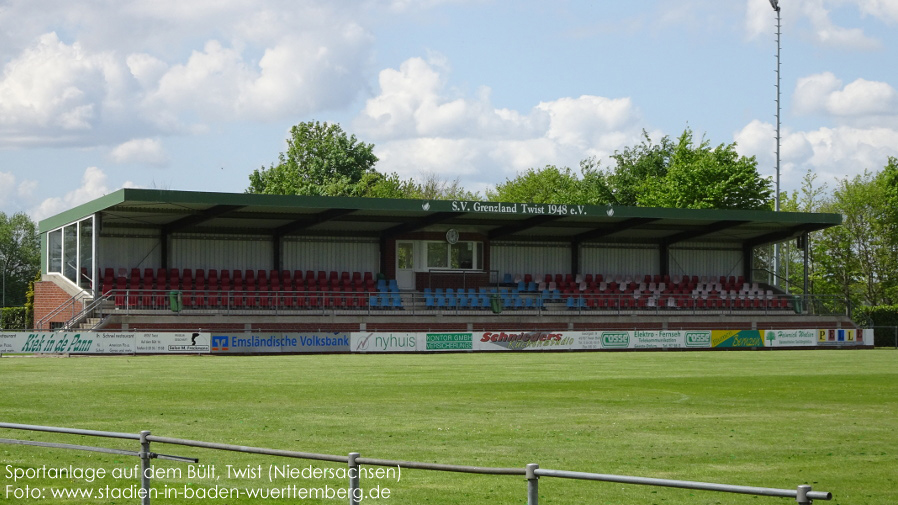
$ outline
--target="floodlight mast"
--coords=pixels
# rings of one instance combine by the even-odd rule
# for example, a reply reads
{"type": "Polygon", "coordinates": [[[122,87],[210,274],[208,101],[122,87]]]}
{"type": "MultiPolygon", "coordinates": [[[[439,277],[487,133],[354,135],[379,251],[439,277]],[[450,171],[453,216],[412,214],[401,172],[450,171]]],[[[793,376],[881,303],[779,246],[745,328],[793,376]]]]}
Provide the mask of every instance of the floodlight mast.
{"type": "MultiPolygon", "coordinates": [[[[776,13],[776,43],[777,47],[776,58],[776,133],[775,137],[776,143],[776,153],[775,206],[775,211],[780,212],[780,159],[781,137],[781,56],[781,23],[780,8],[777,0],[769,0],[771,5],[776,13]]],[[[779,272],[780,268],[780,243],[774,244],[774,285],[779,286],[780,282],[779,272]]]]}

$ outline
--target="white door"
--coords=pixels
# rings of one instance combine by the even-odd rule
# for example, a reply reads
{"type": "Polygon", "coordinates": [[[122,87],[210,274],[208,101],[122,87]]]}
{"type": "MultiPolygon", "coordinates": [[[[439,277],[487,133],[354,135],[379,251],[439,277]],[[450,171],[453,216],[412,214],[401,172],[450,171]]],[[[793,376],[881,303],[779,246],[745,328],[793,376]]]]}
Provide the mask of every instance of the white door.
{"type": "Polygon", "coordinates": [[[414,242],[397,242],[397,254],[396,277],[397,283],[400,289],[415,289],[414,251],[415,253],[414,242]]]}

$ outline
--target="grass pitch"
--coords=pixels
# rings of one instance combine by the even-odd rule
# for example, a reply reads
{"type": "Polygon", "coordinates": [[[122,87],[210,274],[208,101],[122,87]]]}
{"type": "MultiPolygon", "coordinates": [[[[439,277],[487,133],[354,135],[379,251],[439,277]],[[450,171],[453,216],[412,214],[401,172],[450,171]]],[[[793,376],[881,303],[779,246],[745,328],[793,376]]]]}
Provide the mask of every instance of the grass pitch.
{"type": "MultiPolygon", "coordinates": [[[[0,358],[0,421],[135,433],[145,429],[159,436],[340,455],[358,451],[365,457],[512,468],[535,462],[545,468],[794,489],[798,484],[811,484],[815,490],[832,492],[836,504],[898,503],[898,353],[889,350],[845,351],[577,353],[531,353],[229,357],[160,357],[0,358]]],[[[50,488],[121,491],[139,483],[127,477],[139,460],[123,456],[0,444],[0,503],[134,504],[140,500],[123,497],[62,499],[49,497],[50,488]],[[105,469],[107,477],[86,483],[85,479],[38,476],[13,481],[9,473],[42,468],[105,469]],[[43,489],[42,499],[20,498],[23,487],[43,489]]],[[[346,503],[341,499],[225,498],[208,496],[216,489],[342,488],[346,482],[328,476],[267,481],[269,465],[324,471],[341,465],[155,444],[153,452],[198,457],[206,470],[214,466],[216,476],[188,474],[188,464],[154,460],[163,477],[153,481],[157,490],[175,489],[180,497],[158,495],[153,504],[346,503]],[[260,464],[265,476],[253,474],[260,464]]],[[[526,483],[523,477],[485,476],[403,469],[401,475],[361,483],[390,490],[390,497],[362,501],[385,504],[486,504],[526,502],[526,483]]],[[[789,499],[541,478],[540,504],[732,504],[795,503],[789,499]]],[[[0,429],[0,437],[50,441],[140,450],[135,442],[0,429]]]]}

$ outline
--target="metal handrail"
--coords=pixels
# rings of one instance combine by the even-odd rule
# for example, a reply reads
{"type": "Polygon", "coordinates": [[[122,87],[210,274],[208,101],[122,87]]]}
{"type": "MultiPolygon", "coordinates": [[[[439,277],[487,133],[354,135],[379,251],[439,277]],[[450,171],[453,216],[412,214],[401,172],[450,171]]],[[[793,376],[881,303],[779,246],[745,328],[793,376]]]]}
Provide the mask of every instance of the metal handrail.
{"type": "Polygon", "coordinates": [[[75,306],[76,303],[83,302],[84,300],[92,298],[93,295],[86,291],[83,291],[69,299],[67,303],[62,304],[35,323],[35,328],[42,328],[44,324],[48,322],[49,320],[65,311],[65,310],[75,306]]]}
{"type": "MultiPolygon", "coordinates": [[[[464,313],[490,308],[489,299],[497,296],[503,310],[539,314],[555,311],[580,314],[660,313],[725,314],[760,312],[770,314],[846,315],[847,309],[840,297],[832,295],[813,295],[765,294],[742,296],[735,293],[654,293],[646,291],[638,295],[634,293],[583,291],[548,293],[544,292],[519,292],[510,288],[489,288],[488,292],[443,294],[432,292],[410,292],[392,293],[359,291],[189,290],[177,291],[183,300],[181,310],[219,311],[224,314],[243,310],[300,313],[327,313],[347,310],[375,313],[379,310],[400,309],[414,315],[439,312],[443,314],[464,313]],[[395,297],[403,299],[399,305],[384,304],[383,300],[395,297]],[[453,300],[444,305],[430,304],[434,299],[453,300]],[[470,305],[472,297],[479,299],[478,305],[470,305]],[[374,299],[381,299],[381,305],[374,305],[374,299]],[[236,303],[237,299],[254,300],[236,303]],[[187,303],[188,298],[201,300],[187,303]],[[363,301],[354,305],[352,300],[363,301]]],[[[126,314],[133,310],[168,311],[170,290],[133,290],[113,290],[86,308],[78,317],[90,312],[107,300],[118,299],[116,308],[126,314]]]]}
{"type": "MultiPolygon", "coordinates": [[[[719,484],[700,482],[615,475],[544,469],[535,469],[534,474],[539,477],[551,477],[642,485],[723,492],[761,496],[782,497],[798,499],[799,490],[719,484]]],[[[809,486],[804,494],[808,499],[827,500],[832,500],[832,494],[828,492],[811,491],[809,486]]]]}
{"type": "Polygon", "coordinates": [[[66,322],[62,326],[66,329],[71,329],[76,324],[90,316],[99,307],[110,299],[110,294],[107,294],[95,299],[81,310],[78,314],[76,314],[66,322]]]}
{"type": "MultiPolygon", "coordinates": [[[[166,437],[152,436],[149,431],[133,434],[0,422],[0,428],[50,432],[79,435],[138,440],[141,444],[141,452],[46,443],[28,444],[65,449],[96,450],[100,452],[117,451],[116,454],[141,457],[143,470],[148,469],[150,458],[161,458],[196,463],[199,459],[160,455],[149,451],[150,442],[264,455],[345,463],[349,466],[350,505],[356,505],[361,495],[358,465],[366,465],[478,474],[527,476],[528,505],[538,505],[538,481],[540,477],[549,477],[700,490],[765,496],[794,498],[799,505],[809,505],[814,500],[832,500],[831,492],[813,491],[809,485],[800,485],[795,489],[783,489],[616,475],[544,469],[533,463],[517,468],[482,467],[371,458],[363,458],[356,452],[343,456],[215,443],[166,437]]],[[[150,475],[143,471],[141,477],[141,487],[144,492],[141,497],[141,505],[150,505],[151,485],[150,475]]],[[[27,441],[0,438],[0,443],[19,444],[27,441]]]]}

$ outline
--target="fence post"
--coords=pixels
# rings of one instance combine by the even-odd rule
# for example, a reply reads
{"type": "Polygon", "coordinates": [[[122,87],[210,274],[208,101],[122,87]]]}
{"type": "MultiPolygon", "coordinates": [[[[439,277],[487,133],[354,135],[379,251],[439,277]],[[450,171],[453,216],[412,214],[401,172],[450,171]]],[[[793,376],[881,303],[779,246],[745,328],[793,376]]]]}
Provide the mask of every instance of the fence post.
{"type": "Polygon", "coordinates": [[[538,481],[539,477],[535,474],[535,470],[540,467],[538,464],[532,463],[526,465],[526,477],[528,482],[527,491],[527,505],[538,505],[538,481]]]}
{"type": "Polygon", "coordinates": [[[358,505],[361,498],[359,467],[355,460],[361,455],[356,452],[348,454],[349,482],[349,505],[358,505]]]}
{"type": "Polygon", "coordinates": [[[140,432],[140,436],[141,450],[140,454],[141,464],[141,486],[142,492],[141,501],[141,505],[150,505],[150,489],[151,485],[150,450],[150,443],[147,439],[147,436],[150,435],[150,431],[145,430],[140,432]]]}
{"type": "Polygon", "coordinates": [[[800,505],[810,505],[812,502],[812,500],[806,496],[813,488],[809,485],[799,485],[797,488],[796,502],[800,505]]]}

